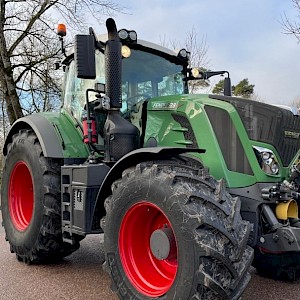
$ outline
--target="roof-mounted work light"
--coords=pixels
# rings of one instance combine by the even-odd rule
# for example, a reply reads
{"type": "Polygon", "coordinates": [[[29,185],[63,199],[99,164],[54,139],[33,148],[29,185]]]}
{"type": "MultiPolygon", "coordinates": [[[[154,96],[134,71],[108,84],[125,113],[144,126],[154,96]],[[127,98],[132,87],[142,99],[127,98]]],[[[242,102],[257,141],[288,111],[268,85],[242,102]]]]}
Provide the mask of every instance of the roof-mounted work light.
{"type": "Polygon", "coordinates": [[[122,29],[118,31],[118,33],[120,40],[124,43],[136,43],[137,41],[137,35],[136,31],[130,30],[132,31],[129,31],[125,29],[122,29]]]}
{"type": "Polygon", "coordinates": [[[177,56],[182,59],[188,61],[190,58],[190,52],[189,52],[185,49],[181,49],[180,51],[179,49],[177,56]]]}

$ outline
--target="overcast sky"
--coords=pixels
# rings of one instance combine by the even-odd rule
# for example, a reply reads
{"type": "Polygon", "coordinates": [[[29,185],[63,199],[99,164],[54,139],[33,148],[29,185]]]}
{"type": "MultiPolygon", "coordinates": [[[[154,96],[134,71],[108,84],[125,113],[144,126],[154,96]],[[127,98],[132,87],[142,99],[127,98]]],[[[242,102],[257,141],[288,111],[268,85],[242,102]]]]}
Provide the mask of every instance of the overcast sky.
{"type": "Polygon", "coordinates": [[[300,46],[295,37],[283,33],[281,18],[285,14],[293,20],[297,14],[291,0],[150,0],[124,0],[121,4],[127,7],[128,14],[119,14],[115,16],[117,27],[137,30],[139,38],[159,43],[163,36],[170,39],[184,40],[187,32],[195,28],[200,41],[203,35],[207,35],[207,46],[209,47],[207,57],[210,61],[209,67],[213,70],[229,70],[234,85],[244,78],[248,78],[251,84],[255,84],[255,93],[263,100],[268,103],[290,104],[296,97],[300,98],[300,46]]]}

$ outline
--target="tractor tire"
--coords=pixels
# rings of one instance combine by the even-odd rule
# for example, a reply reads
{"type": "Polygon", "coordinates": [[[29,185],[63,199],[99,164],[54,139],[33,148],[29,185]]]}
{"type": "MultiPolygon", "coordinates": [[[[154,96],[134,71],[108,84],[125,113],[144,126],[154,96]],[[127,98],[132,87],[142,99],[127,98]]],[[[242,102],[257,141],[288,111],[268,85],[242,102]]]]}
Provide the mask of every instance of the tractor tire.
{"type": "Polygon", "coordinates": [[[249,271],[253,257],[253,250],[247,244],[248,236],[250,231],[248,222],[242,220],[240,214],[240,199],[231,197],[226,191],[223,182],[214,180],[196,159],[182,157],[173,161],[168,161],[145,162],[124,171],[121,179],[115,182],[112,187],[112,195],[105,200],[106,217],[102,221],[102,227],[104,231],[104,245],[106,260],[104,267],[110,275],[112,280],[112,288],[118,295],[120,299],[174,299],[178,300],[197,299],[213,300],[230,299],[239,299],[250,279],[249,271]]]}
{"type": "Polygon", "coordinates": [[[16,254],[19,261],[23,261],[27,263],[34,263],[60,260],[62,258],[70,254],[79,248],[79,240],[73,245],[62,242],[61,220],[60,169],[63,161],[59,159],[45,158],[43,155],[42,149],[37,137],[31,130],[21,130],[13,136],[12,143],[8,145],[8,151],[5,161],[3,172],[1,192],[1,205],[3,224],[6,235],[6,239],[10,244],[11,252],[16,254]]]}

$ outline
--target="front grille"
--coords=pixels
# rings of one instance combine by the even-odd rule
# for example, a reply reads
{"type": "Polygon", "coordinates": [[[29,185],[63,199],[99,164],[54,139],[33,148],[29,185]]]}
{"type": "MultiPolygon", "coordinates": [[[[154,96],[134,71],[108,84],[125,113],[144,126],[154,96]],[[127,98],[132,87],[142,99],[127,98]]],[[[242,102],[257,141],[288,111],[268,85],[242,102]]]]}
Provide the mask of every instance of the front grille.
{"type": "Polygon", "coordinates": [[[247,157],[245,153],[239,137],[237,133],[236,129],[227,111],[219,108],[206,105],[205,110],[212,126],[220,148],[228,169],[237,172],[245,174],[253,175],[253,173],[247,157]]]}
{"type": "Polygon", "coordinates": [[[291,161],[296,154],[300,146],[300,116],[295,116],[288,110],[271,105],[246,99],[231,97],[212,95],[210,95],[210,98],[221,100],[231,103],[236,108],[243,123],[250,139],[273,145],[279,153],[284,166],[288,166],[291,161]]]}

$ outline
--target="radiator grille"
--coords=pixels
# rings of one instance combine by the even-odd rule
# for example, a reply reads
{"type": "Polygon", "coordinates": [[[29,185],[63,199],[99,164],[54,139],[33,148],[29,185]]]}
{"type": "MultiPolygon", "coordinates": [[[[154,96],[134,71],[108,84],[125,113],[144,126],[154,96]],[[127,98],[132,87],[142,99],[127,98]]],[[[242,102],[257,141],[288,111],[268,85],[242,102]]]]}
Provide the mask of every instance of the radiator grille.
{"type": "Polygon", "coordinates": [[[270,144],[274,146],[278,152],[280,156],[284,166],[288,166],[291,161],[296,154],[300,146],[300,116],[295,116],[288,110],[263,103],[246,99],[222,96],[211,95],[210,97],[228,102],[235,106],[246,129],[250,139],[270,144]]]}
{"type": "Polygon", "coordinates": [[[205,106],[205,110],[208,116],[221,150],[228,169],[237,172],[246,174],[253,175],[253,173],[241,142],[233,123],[227,111],[222,109],[210,106],[205,106]]]}

